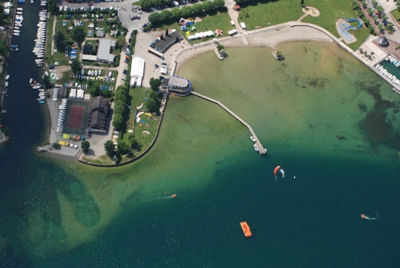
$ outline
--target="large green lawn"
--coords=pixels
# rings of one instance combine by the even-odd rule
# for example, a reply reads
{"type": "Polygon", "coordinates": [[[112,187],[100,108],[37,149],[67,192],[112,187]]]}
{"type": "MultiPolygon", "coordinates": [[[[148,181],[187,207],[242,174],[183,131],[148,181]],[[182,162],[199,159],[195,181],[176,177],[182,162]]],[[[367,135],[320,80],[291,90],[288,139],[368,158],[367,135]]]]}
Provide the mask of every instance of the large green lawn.
{"type": "Polygon", "coordinates": [[[140,117],[142,121],[137,124],[135,116],[136,112],[136,107],[140,106],[143,102],[143,107],[137,111],[140,112],[144,112],[146,109],[146,102],[149,95],[150,95],[151,89],[143,88],[131,88],[129,93],[132,99],[131,104],[130,116],[127,125],[127,132],[121,135],[122,140],[126,141],[129,145],[128,136],[129,132],[128,131],[133,129],[133,133],[136,139],[141,145],[141,151],[134,152],[135,156],[140,155],[143,151],[147,149],[155,137],[157,128],[159,124],[160,116],[150,116],[143,113],[140,117]]]}
{"type": "Polygon", "coordinates": [[[300,1],[290,0],[281,0],[277,1],[264,3],[259,3],[255,5],[250,5],[241,9],[238,18],[239,22],[245,22],[247,29],[251,30],[260,27],[265,27],[289,21],[297,20],[303,13],[300,5],[300,1]]]}
{"type": "MultiPolygon", "coordinates": [[[[336,29],[336,20],[340,18],[350,18],[357,17],[356,12],[352,9],[351,0],[305,0],[306,5],[312,6],[317,8],[320,12],[320,17],[314,17],[308,16],[302,21],[311,23],[316,24],[326,29],[339,38],[339,34],[336,29]]],[[[369,35],[369,32],[367,28],[364,27],[356,31],[352,31],[358,41],[349,46],[353,49],[357,49],[366,39],[369,35]]]]}
{"type": "Polygon", "coordinates": [[[400,19],[400,11],[396,9],[397,10],[392,11],[391,13],[398,22],[400,19]]]}
{"type": "MultiPolygon", "coordinates": [[[[196,30],[192,32],[190,32],[190,34],[194,34],[197,32],[202,32],[210,30],[214,32],[217,28],[223,31],[223,36],[227,36],[229,31],[234,28],[230,23],[230,18],[227,12],[218,12],[217,14],[213,15],[208,15],[202,18],[200,22],[195,23],[196,30]]],[[[179,30],[186,39],[186,33],[181,30],[180,26],[177,22],[172,24],[163,26],[163,29],[172,28],[179,30]]],[[[214,37],[206,39],[192,41],[189,43],[193,44],[208,40],[214,38],[214,37]]]]}
{"type": "MultiPolygon", "coordinates": [[[[239,16],[239,20],[244,22],[249,30],[259,27],[264,27],[295,20],[301,17],[303,13],[300,1],[290,0],[280,0],[272,2],[260,3],[242,8],[239,16]]],[[[305,5],[316,7],[320,12],[320,17],[315,17],[307,16],[302,21],[318,25],[326,29],[337,37],[340,37],[336,29],[336,20],[339,18],[350,18],[357,17],[356,12],[352,9],[351,0],[305,0],[305,5]]],[[[358,41],[348,46],[356,50],[366,39],[369,35],[369,31],[364,27],[359,30],[351,32],[354,34],[358,41]]]]}

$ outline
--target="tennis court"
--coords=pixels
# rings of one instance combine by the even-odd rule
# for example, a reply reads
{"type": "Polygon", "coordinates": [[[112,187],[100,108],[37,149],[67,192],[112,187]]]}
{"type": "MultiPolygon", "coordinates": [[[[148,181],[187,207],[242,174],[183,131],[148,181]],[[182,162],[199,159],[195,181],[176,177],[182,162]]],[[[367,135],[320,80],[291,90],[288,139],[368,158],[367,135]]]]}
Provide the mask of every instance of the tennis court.
{"type": "Polygon", "coordinates": [[[66,119],[64,125],[64,133],[84,135],[87,127],[87,121],[89,105],[89,102],[84,101],[70,100],[69,100],[67,104],[67,108],[66,119]]]}

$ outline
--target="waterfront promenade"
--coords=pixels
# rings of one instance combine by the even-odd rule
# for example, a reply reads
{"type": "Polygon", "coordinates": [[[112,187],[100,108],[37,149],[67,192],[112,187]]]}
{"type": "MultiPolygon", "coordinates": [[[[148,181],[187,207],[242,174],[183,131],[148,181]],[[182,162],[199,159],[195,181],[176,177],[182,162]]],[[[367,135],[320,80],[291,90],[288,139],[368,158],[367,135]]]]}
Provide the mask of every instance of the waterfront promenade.
{"type": "Polygon", "coordinates": [[[258,148],[258,152],[262,155],[267,153],[267,149],[263,147],[262,143],[260,141],[254,131],[252,127],[245,121],[231,110],[229,108],[219,101],[201,94],[193,91],[190,93],[192,94],[206,100],[216,104],[226,111],[227,112],[246,127],[247,127],[251,134],[254,138],[255,140],[255,144],[256,144],[258,148]]]}

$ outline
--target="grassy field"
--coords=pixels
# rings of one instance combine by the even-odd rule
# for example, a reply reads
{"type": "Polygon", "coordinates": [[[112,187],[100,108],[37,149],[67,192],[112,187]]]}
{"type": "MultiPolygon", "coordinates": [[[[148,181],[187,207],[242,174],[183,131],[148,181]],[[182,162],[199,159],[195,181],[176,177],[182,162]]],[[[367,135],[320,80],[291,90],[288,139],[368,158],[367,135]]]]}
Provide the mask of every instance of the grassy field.
{"type": "MultiPolygon", "coordinates": [[[[257,26],[264,27],[289,21],[298,19],[303,14],[300,1],[286,0],[281,0],[273,2],[261,3],[242,8],[239,17],[239,21],[243,21],[250,30],[259,27],[257,26]]],[[[352,8],[350,0],[305,0],[305,5],[316,7],[320,12],[320,17],[315,17],[307,16],[301,21],[319,25],[327,30],[337,37],[340,37],[336,29],[336,20],[339,18],[350,18],[357,17],[356,13],[352,8]]],[[[358,48],[366,39],[369,35],[369,30],[364,27],[356,31],[352,31],[358,41],[350,45],[349,46],[354,50],[358,48]]]]}
{"type": "Polygon", "coordinates": [[[300,5],[300,1],[288,0],[280,0],[275,2],[259,3],[254,5],[250,5],[241,9],[239,15],[239,22],[244,22],[249,30],[251,30],[260,27],[264,27],[282,23],[285,22],[295,20],[302,16],[303,13],[300,5]]]}
{"type": "MultiPolygon", "coordinates": [[[[349,18],[358,17],[356,13],[352,8],[350,0],[320,1],[322,0],[306,0],[305,3],[310,6],[316,7],[320,12],[320,17],[314,17],[308,16],[302,21],[311,23],[316,24],[326,29],[339,38],[339,35],[336,29],[336,25],[335,23],[338,18],[349,18]]],[[[369,34],[368,28],[363,27],[360,29],[352,32],[358,40],[358,41],[350,45],[351,49],[356,49],[365,41],[369,34]]]]}
{"type": "MultiPolygon", "coordinates": [[[[213,15],[208,15],[202,18],[200,22],[195,23],[196,30],[190,33],[190,34],[194,34],[197,32],[202,32],[210,30],[214,32],[217,28],[223,31],[223,36],[227,36],[228,35],[228,31],[234,28],[230,23],[230,18],[227,12],[218,12],[217,14],[213,15]]],[[[179,30],[186,39],[186,32],[181,31],[180,25],[177,22],[172,24],[163,26],[163,29],[172,28],[179,30]]],[[[213,37],[205,39],[192,41],[189,43],[193,44],[202,42],[213,38],[215,37],[213,37]]]]}
{"type": "Polygon", "coordinates": [[[397,21],[400,20],[400,11],[396,9],[397,10],[392,11],[391,13],[393,16],[397,21]]]}
{"type": "Polygon", "coordinates": [[[52,40],[53,30],[54,18],[56,18],[52,15],[51,15],[48,21],[47,28],[46,41],[47,39],[46,48],[46,59],[50,59],[51,57],[51,48],[52,40]]]}
{"type": "MultiPolygon", "coordinates": [[[[136,112],[136,108],[143,103],[143,107],[137,112],[143,112],[146,108],[146,100],[150,93],[152,89],[142,88],[134,88],[130,90],[130,96],[132,97],[131,106],[130,116],[127,125],[127,130],[133,129],[133,133],[136,139],[141,145],[140,151],[134,152],[135,156],[140,155],[143,151],[147,149],[155,137],[156,131],[160,120],[160,116],[150,116],[143,114],[139,117],[145,122],[135,123],[136,119],[135,116],[136,112]],[[148,132],[151,134],[146,134],[148,132]]],[[[122,140],[128,143],[128,132],[121,136],[122,140]]]]}
{"type": "Polygon", "coordinates": [[[92,159],[85,156],[82,156],[82,160],[92,163],[106,165],[111,165],[115,163],[108,157],[109,156],[103,155],[96,158],[97,159],[92,159]]]}

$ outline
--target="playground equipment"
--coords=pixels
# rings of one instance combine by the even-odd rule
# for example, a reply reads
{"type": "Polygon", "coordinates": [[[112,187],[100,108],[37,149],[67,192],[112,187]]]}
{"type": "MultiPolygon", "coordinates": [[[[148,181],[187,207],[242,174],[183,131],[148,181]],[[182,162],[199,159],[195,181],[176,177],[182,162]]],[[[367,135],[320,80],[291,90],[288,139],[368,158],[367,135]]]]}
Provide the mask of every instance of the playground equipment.
{"type": "Polygon", "coordinates": [[[355,37],[347,31],[352,30],[359,30],[362,26],[362,21],[358,18],[349,18],[344,20],[346,21],[344,22],[340,25],[339,29],[341,36],[343,36],[347,44],[355,41],[355,37]],[[358,22],[358,25],[356,26],[351,25],[351,22],[355,22],[354,21],[358,22]]]}

